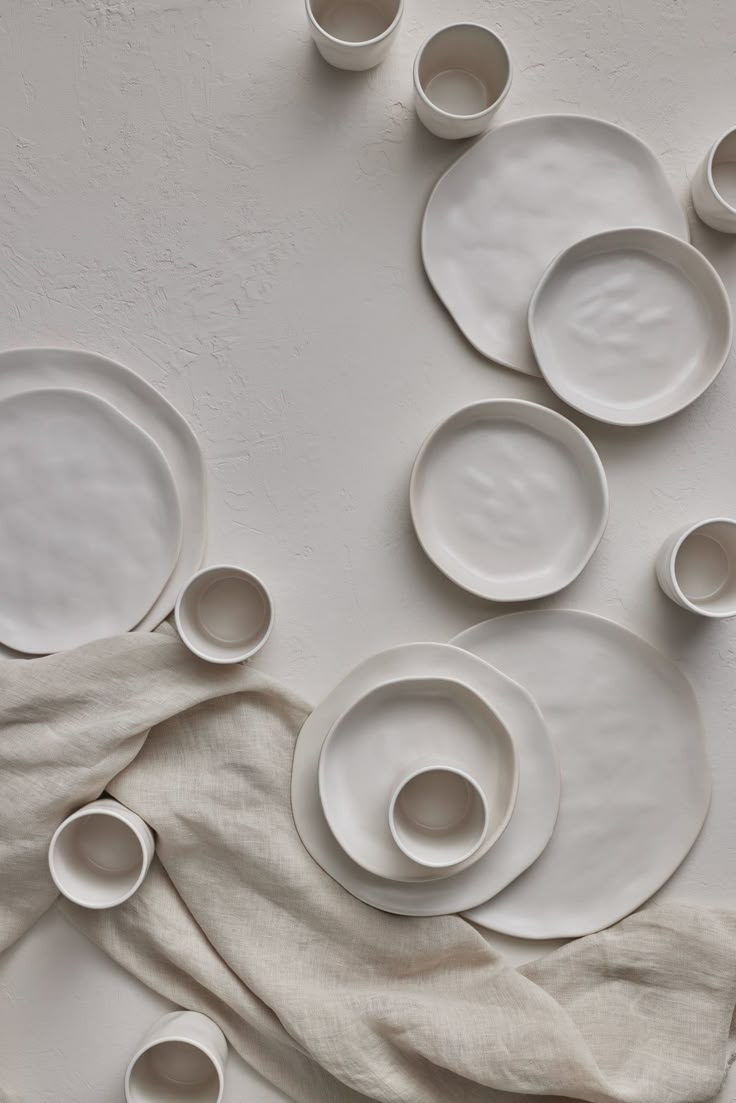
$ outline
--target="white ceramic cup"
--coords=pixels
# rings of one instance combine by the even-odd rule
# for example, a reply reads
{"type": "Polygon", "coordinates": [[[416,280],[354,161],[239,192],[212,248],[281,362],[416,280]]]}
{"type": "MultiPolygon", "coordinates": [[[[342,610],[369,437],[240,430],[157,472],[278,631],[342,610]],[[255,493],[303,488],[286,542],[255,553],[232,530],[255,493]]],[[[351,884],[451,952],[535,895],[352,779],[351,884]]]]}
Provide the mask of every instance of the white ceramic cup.
{"type": "Polygon", "coordinates": [[[154,855],[155,843],[152,831],[139,816],[111,798],[102,798],[81,808],[62,822],[51,839],[48,855],[50,873],[59,892],[74,903],[90,909],[110,908],[121,904],[135,893],[145,878],[154,855]]]}
{"type": "Polygon", "coordinates": [[[418,116],[427,129],[437,136],[446,139],[461,139],[475,136],[487,129],[492,117],[508,94],[512,77],[511,59],[503,40],[488,27],[472,23],[461,23],[444,27],[429,38],[417,53],[414,66],[415,105],[418,116]]]}
{"type": "Polygon", "coordinates": [[[188,1011],[177,1011],[164,1016],[148,1031],[128,1066],[125,1077],[125,1096],[127,1103],[220,1103],[223,1094],[228,1053],[227,1041],[218,1026],[202,1013],[188,1011]]]}
{"type": "Polygon", "coordinates": [[[728,518],[712,518],[689,525],[670,536],[661,549],[656,564],[656,572],[660,586],[669,598],[687,610],[708,618],[723,618],[736,616],[736,521],[728,518]]]}
{"type": "Polygon", "coordinates": [[[692,181],[691,190],[694,207],[701,220],[714,229],[722,232],[736,234],[736,128],[732,128],[716,141],[699,167],[692,181]]]}
{"type": "Polygon", "coordinates": [[[211,663],[226,664],[243,662],[251,657],[263,647],[271,632],[274,620],[273,604],[266,586],[258,576],[240,567],[229,565],[218,565],[203,569],[192,576],[179,595],[175,608],[175,622],[180,638],[193,654],[211,663]]]}
{"type": "Polygon", "coordinates": [[[390,831],[398,847],[412,860],[426,867],[438,869],[453,866],[471,857],[481,846],[489,828],[489,812],[487,799],[477,782],[466,772],[456,767],[443,764],[431,764],[414,770],[401,780],[391,798],[388,814],[390,831]]]}
{"type": "Polygon", "coordinates": [[[396,36],[404,9],[404,0],[306,0],[306,10],[313,39],[322,57],[334,67],[346,70],[360,71],[372,68],[383,60],[396,36]]]}

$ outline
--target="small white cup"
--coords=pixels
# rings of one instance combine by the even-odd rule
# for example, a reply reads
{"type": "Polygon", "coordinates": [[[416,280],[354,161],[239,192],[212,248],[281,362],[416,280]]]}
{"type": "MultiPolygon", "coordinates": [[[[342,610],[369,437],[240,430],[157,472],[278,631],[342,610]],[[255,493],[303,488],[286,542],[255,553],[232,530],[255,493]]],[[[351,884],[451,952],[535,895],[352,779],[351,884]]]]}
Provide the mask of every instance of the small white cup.
{"type": "Polygon", "coordinates": [[[49,848],[48,859],[51,876],[60,893],[75,904],[92,909],[110,908],[121,904],[135,893],[145,878],[154,855],[155,843],[152,831],[140,817],[111,798],[102,798],[81,808],[62,822],[53,835],[49,848]]]}
{"type": "Polygon", "coordinates": [[[701,220],[712,228],[722,232],[736,234],[736,128],[732,128],[716,141],[699,167],[692,181],[691,190],[694,207],[701,220]]]}
{"type": "Polygon", "coordinates": [[[404,0],[306,0],[306,9],[313,39],[322,57],[334,67],[346,70],[359,71],[371,69],[383,60],[396,36],[404,8],[404,0]]]}
{"type": "Polygon", "coordinates": [[[660,587],[669,598],[687,610],[708,618],[724,618],[736,616],[736,521],[726,518],[714,518],[691,524],[673,534],[664,544],[657,559],[656,571],[660,587]]]}
{"type": "Polygon", "coordinates": [[[503,40],[494,32],[481,24],[461,23],[444,27],[429,38],[417,53],[414,66],[415,103],[418,116],[427,129],[438,137],[448,139],[465,139],[479,134],[487,129],[493,116],[508,94],[512,77],[511,59],[503,40]]]}
{"type": "Polygon", "coordinates": [[[273,604],[265,584],[253,573],[236,566],[218,565],[200,570],[188,581],[179,596],[175,608],[175,622],[180,638],[193,654],[207,661],[218,664],[231,664],[245,661],[261,649],[270,635],[274,621],[273,604]]]}
{"type": "Polygon", "coordinates": [[[127,1103],[219,1103],[223,1096],[228,1049],[227,1042],[221,1030],[206,1016],[197,1012],[179,1011],[164,1016],[149,1030],[128,1066],[125,1077],[125,1096],[127,1103]]]}
{"type": "Polygon", "coordinates": [[[481,846],[489,828],[489,810],[485,794],[473,778],[458,767],[436,764],[417,768],[400,781],[391,799],[388,814],[390,830],[397,846],[412,860],[426,867],[438,869],[453,866],[471,857],[481,846]]]}

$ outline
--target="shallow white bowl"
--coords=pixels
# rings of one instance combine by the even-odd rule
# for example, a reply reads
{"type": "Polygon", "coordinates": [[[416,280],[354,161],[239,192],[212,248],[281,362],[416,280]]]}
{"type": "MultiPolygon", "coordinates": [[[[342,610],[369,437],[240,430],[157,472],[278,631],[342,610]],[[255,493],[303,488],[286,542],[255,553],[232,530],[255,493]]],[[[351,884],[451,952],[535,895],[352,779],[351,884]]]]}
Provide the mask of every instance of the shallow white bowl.
{"type": "Polygon", "coordinates": [[[193,654],[209,662],[220,664],[238,663],[247,660],[262,648],[271,633],[274,620],[273,604],[266,586],[258,576],[240,567],[229,565],[217,565],[200,570],[189,581],[180,594],[175,607],[175,623],[181,639],[193,654]]]}
{"type": "Polygon", "coordinates": [[[391,799],[388,812],[389,826],[396,845],[414,862],[431,869],[450,870],[474,856],[489,833],[490,811],[483,790],[469,773],[452,766],[438,763],[415,769],[400,781],[391,799]]]}

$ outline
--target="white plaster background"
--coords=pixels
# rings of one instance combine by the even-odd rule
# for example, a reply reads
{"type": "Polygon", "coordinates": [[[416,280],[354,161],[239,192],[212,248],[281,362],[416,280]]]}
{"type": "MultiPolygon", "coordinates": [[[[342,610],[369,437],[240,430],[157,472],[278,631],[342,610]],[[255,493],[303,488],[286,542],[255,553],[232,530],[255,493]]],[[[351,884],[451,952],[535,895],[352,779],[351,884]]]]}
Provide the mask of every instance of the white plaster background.
{"type": "MultiPolygon", "coordinates": [[[[432,138],[416,122],[411,107],[411,61],[425,35],[456,18],[485,20],[504,34],[515,61],[515,80],[500,119],[547,111],[585,111],[630,127],[654,147],[685,204],[689,179],[709,143],[736,120],[736,6],[725,0],[409,0],[399,41],[383,67],[368,74],[343,74],[325,67],[309,42],[301,0],[0,0],[0,346],[57,344],[95,349],[134,367],[176,404],[197,430],[211,475],[210,558],[239,560],[266,576],[277,598],[278,624],[261,664],[315,702],[349,667],[373,651],[413,639],[446,639],[492,611],[444,580],[423,558],[411,533],[406,484],[414,453],[433,424],[464,403],[501,394],[532,398],[560,408],[543,384],[488,364],[464,341],[434,297],[420,270],[418,231],[423,205],[437,176],[464,148],[432,138]]],[[[663,599],[653,581],[652,558],[668,531],[693,517],[736,510],[736,364],[733,357],[717,382],[697,405],[662,426],[617,432],[576,417],[600,450],[611,484],[611,519],[602,546],[581,578],[551,604],[603,612],[657,643],[682,663],[700,697],[711,742],[715,779],[712,812],[700,841],[666,893],[733,903],[736,803],[733,799],[736,627],[697,623],[663,599]]],[[[121,1103],[122,1069],[139,1036],[164,1003],[122,974],[53,913],[0,962],[0,1101],[16,1103],[121,1103]]],[[[694,239],[714,260],[736,299],[736,244],[694,225],[694,239]]],[[[235,1061],[226,1099],[267,1103],[280,1097],[235,1061]]]]}

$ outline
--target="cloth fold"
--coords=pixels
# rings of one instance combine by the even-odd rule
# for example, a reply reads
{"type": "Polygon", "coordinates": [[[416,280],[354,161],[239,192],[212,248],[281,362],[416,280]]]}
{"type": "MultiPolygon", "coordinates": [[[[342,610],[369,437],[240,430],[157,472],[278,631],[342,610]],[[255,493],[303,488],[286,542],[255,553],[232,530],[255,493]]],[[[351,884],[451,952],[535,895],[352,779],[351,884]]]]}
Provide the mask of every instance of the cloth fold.
{"type": "Polygon", "coordinates": [[[384,1103],[492,1103],[543,1095],[610,1103],[706,1103],[720,1087],[731,1048],[730,1030],[736,997],[736,913],[676,904],[652,905],[606,932],[579,941],[521,969],[511,969],[471,924],[456,916],[413,920],[382,914],[359,902],[324,874],[302,847],[290,816],[290,770],[294,742],[308,707],[251,666],[217,669],[192,658],[167,628],[152,635],[127,635],[43,659],[0,663],[0,951],[14,942],[57,898],[46,864],[47,842],[66,814],[105,791],[141,815],[157,834],[157,857],[141,890],[120,908],[94,913],[63,902],[62,910],[74,924],[139,979],[174,1002],[210,1014],[246,1061],[300,1103],[355,1103],[366,1098],[384,1103]]]}

